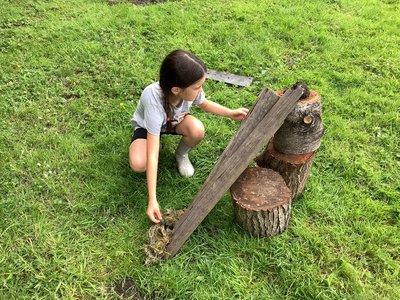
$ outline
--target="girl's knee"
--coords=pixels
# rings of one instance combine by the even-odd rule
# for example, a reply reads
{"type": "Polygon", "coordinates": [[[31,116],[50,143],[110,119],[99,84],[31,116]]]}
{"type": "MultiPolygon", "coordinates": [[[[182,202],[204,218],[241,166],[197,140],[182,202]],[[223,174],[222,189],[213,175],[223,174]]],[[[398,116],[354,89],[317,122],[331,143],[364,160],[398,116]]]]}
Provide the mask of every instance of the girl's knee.
{"type": "Polygon", "coordinates": [[[142,139],[138,140],[136,140],[130,145],[129,152],[129,163],[131,168],[134,172],[141,173],[146,171],[146,140],[142,139]]]}
{"type": "Polygon", "coordinates": [[[205,134],[205,128],[203,124],[200,120],[196,119],[194,119],[193,122],[193,124],[190,129],[190,133],[191,137],[197,140],[201,140],[204,138],[205,134]]]}
{"type": "Polygon", "coordinates": [[[130,166],[133,171],[137,173],[142,173],[146,171],[146,165],[145,161],[141,161],[138,159],[134,158],[130,158],[129,160],[130,166]]]}

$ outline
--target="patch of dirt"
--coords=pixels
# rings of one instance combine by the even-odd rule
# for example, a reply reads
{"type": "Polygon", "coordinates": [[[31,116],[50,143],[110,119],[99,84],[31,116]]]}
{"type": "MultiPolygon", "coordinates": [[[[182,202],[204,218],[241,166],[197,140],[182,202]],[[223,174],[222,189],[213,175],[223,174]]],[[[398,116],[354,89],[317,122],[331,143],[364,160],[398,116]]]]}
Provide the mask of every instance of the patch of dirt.
{"type": "Polygon", "coordinates": [[[114,291],[118,296],[121,299],[144,300],[145,299],[142,295],[138,288],[136,286],[135,282],[130,278],[123,278],[122,280],[116,281],[114,287],[114,291]]]}
{"type": "Polygon", "coordinates": [[[169,254],[166,251],[166,247],[172,238],[172,234],[174,226],[177,220],[182,216],[186,209],[176,211],[172,210],[167,210],[163,215],[163,220],[158,224],[151,226],[148,231],[148,245],[145,246],[145,252],[146,256],[145,265],[148,265],[153,263],[158,262],[168,257],[169,254]]]}
{"type": "Polygon", "coordinates": [[[130,3],[137,5],[158,4],[157,3],[167,2],[169,0],[131,0],[123,1],[113,0],[109,0],[108,3],[110,6],[114,5],[130,3]]]}

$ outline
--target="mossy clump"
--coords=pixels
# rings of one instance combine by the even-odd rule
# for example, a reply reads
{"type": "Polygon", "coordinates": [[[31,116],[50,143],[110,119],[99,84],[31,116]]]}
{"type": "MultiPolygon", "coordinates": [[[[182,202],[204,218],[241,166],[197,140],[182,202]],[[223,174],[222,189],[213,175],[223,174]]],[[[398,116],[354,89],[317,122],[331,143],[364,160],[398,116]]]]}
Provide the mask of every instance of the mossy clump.
{"type": "Polygon", "coordinates": [[[163,214],[163,218],[159,224],[156,224],[150,227],[148,231],[148,245],[145,246],[145,250],[146,258],[145,263],[146,265],[163,260],[169,255],[166,251],[166,247],[172,238],[172,234],[174,226],[178,219],[182,216],[185,211],[185,209],[175,211],[173,210],[167,209],[165,213],[163,214]]]}

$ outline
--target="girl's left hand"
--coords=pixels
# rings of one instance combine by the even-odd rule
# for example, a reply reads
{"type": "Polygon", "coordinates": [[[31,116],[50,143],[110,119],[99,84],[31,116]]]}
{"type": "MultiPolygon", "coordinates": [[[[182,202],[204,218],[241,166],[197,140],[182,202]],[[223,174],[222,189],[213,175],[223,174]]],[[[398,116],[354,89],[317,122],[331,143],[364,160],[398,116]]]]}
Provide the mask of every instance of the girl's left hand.
{"type": "Polygon", "coordinates": [[[247,115],[249,111],[249,109],[245,108],[237,108],[239,109],[231,110],[230,115],[229,117],[234,120],[243,120],[247,115]]]}

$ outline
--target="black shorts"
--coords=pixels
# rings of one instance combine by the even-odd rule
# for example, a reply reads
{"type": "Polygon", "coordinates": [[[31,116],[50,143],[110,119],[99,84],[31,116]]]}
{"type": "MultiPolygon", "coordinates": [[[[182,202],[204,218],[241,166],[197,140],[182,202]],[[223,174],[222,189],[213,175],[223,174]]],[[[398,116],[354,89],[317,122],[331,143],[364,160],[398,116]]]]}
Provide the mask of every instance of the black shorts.
{"type": "MultiPolygon", "coordinates": [[[[147,139],[147,130],[143,128],[140,127],[135,130],[131,138],[131,143],[137,139],[147,139]]],[[[177,134],[174,127],[172,132],[162,132],[159,134],[163,135],[166,134],[177,135],[178,133],[177,134]]]]}

